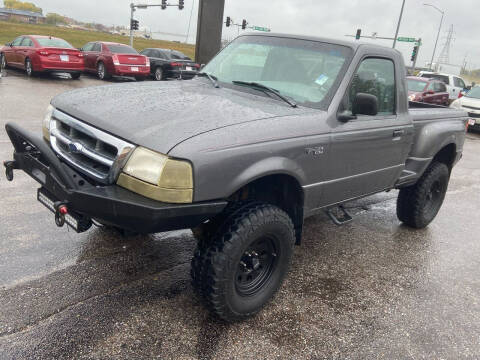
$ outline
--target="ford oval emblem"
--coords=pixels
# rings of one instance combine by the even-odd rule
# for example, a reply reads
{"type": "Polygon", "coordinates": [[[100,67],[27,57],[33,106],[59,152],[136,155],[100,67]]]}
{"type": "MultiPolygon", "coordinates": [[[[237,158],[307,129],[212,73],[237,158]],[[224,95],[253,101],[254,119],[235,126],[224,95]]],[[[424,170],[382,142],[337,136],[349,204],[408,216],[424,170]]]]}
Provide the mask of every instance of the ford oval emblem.
{"type": "Polygon", "coordinates": [[[68,145],[68,149],[70,153],[79,153],[81,152],[83,147],[82,144],[78,143],[69,143],[68,145]]]}

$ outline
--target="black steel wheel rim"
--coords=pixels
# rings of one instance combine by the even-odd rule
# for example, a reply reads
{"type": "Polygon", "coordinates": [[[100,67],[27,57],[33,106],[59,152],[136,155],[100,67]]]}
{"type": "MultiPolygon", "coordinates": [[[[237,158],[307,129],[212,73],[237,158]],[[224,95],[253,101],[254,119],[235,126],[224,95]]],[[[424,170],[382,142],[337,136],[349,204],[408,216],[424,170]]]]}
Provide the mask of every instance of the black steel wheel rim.
{"type": "Polygon", "coordinates": [[[278,259],[277,248],[274,239],[270,237],[262,237],[253,242],[242,255],[238,265],[235,277],[235,287],[238,294],[242,296],[251,296],[255,295],[268,283],[278,264],[278,259]]]}
{"type": "Polygon", "coordinates": [[[440,205],[442,196],[442,186],[441,181],[437,180],[432,183],[426,195],[426,213],[429,214],[433,212],[436,212],[440,205]]]}

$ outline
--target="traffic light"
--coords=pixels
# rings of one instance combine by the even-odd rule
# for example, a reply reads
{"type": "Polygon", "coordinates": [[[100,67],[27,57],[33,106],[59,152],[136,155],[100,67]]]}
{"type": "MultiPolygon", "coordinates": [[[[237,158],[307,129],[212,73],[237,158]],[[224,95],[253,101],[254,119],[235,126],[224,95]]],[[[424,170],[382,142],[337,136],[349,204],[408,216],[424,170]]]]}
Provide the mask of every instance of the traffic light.
{"type": "Polygon", "coordinates": [[[161,3],[161,9],[163,10],[167,8],[167,0],[162,0],[161,3]]]}
{"type": "Polygon", "coordinates": [[[139,30],[139,21],[134,19],[132,19],[131,22],[131,29],[134,30],[139,30]]]}
{"type": "Polygon", "coordinates": [[[419,46],[417,45],[416,44],[413,48],[412,54],[411,56],[411,60],[413,63],[416,59],[418,52],[418,50],[419,46]]]}
{"type": "Polygon", "coordinates": [[[247,21],[244,19],[243,18],[242,25],[242,30],[245,30],[247,26],[247,21]]]}
{"type": "Polygon", "coordinates": [[[228,16],[227,15],[226,22],[226,27],[229,27],[231,24],[231,18],[228,16]]]}
{"type": "Polygon", "coordinates": [[[356,40],[359,40],[361,37],[361,29],[357,29],[356,36],[355,35],[356,40]]]}
{"type": "Polygon", "coordinates": [[[180,10],[184,9],[184,0],[179,0],[179,7],[178,5],[179,9],[180,10]]]}

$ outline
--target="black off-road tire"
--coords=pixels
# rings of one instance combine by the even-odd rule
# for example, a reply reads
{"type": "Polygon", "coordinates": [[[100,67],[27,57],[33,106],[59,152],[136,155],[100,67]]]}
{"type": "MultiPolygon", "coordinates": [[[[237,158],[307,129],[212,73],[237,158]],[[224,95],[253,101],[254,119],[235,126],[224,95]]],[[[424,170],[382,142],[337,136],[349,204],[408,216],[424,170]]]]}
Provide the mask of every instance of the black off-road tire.
{"type": "Polygon", "coordinates": [[[288,270],[295,242],[294,226],[289,216],[282,210],[272,205],[256,203],[242,208],[229,217],[224,226],[224,230],[216,235],[205,253],[203,295],[208,308],[221,319],[230,322],[242,320],[255,314],[272,298],[281,285],[288,270]]]}
{"type": "Polygon", "coordinates": [[[191,276],[191,281],[193,288],[202,298],[204,298],[205,280],[204,265],[206,261],[206,255],[208,248],[212,243],[217,233],[223,232],[227,221],[233,214],[245,207],[256,203],[253,201],[238,201],[229,203],[222,213],[218,215],[209,221],[200,225],[195,228],[191,229],[194,236],[197,241],[197,245],[191,262],[191,268],[190,272],[191,276]]]}
{"type": "Polygon", "coordinates": [[[397,200],[397,215],[398,219],[408,226],[419,229],[426,227],[436,216],[441,207],[447,191],[450,173],[447,165],[437,162],[433,162],[418,181],[415,185],[404,188],[400,190],[397,200]]]}

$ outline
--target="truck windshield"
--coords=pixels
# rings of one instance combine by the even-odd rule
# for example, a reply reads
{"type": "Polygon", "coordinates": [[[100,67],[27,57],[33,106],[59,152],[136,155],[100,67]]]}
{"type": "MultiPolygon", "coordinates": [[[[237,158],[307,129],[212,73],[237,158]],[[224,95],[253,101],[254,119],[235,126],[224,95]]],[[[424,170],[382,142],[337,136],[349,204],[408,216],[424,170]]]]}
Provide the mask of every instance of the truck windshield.
{"type": "Polygon", "coordinates": [[[429,78],[431,79],[435,79],[441,81],[447,85],[449,85],[449,77],[446,75],[444,75],[427,73],[426,74],[422,74],[421,77],[429,78]]]}
{"type": "Polygon", "coordinates": [[[301,105],[317,108],[325,108],[330,101],[352,56],[352,50],[345,46],[314,41],[268,36],[241,36],[232,42],[204,67],[203,71],[215,77],[221,83],[230,85],[241,82],[256,83],[273,88],[280,94],[291,98],[301,105]]]}
{"type": "Polygon", "coordinates": [[[474,87],[465,94],[466,97],[480,99],[480,86],[475,86],[477,87],[474,87]]]}
{"type": "Polygon", "coordinates": [[[420,92],[424,91],[424,89],[427,83],[425,81],[409,79],[407,81],[408,86],[408,90],[411,91],[416,92],[420,92]]]}

